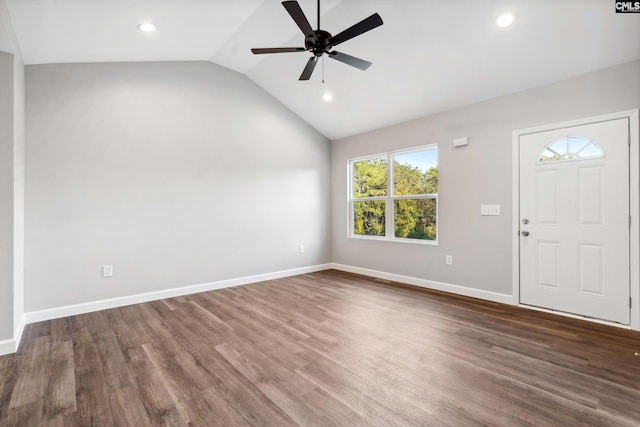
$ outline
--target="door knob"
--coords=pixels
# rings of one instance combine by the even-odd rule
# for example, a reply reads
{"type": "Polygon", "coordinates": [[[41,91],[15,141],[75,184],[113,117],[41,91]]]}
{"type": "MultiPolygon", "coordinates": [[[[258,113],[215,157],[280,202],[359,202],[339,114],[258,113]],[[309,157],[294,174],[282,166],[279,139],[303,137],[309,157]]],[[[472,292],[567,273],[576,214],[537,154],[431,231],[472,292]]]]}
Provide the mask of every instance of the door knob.
{"type": "Polygon", "coordinates": [[[521,232],[522,236],[527,237],[530,233],[527,231],[523,231],[521,232]]]}

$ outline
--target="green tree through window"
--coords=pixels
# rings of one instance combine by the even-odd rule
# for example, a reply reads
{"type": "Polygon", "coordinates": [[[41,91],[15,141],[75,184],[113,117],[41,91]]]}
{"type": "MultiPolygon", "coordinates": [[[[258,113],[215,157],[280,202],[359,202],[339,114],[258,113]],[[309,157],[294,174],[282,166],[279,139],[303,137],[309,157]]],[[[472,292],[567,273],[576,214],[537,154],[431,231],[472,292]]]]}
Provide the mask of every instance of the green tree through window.
{"type": "MultiPolygon", "coordinates": [[[[377,198],[386,196],[388,187],[388,171],[386,158],[376,158],[353,163],[353,194],[354,198],[377,198]]],[[[370,236],[385,236],[385,204],[384,200],[353,201],[354,221],[354,234],[370,236]]]]}
{"type": "Polygon", "coordinates": [[[392,153],[361,160],[351,161],[351,190],[352,236],[373,236],[391,239],[416,239],[426,241],[437,241],[437,204],[438,180],[437,147],[431,146],[404,152],[392,153]],[[386,231],[390,226],[394,231],[390,237],[386,231]],[[392,183],[389,177],[393,176],[392,183]]]}

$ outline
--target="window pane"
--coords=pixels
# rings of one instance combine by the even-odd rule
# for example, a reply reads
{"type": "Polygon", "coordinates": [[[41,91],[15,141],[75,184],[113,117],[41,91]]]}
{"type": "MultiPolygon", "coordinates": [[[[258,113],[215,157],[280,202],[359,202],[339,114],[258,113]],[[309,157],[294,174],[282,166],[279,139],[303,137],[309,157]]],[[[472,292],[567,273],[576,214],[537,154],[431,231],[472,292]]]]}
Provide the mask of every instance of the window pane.
{"type": "Polygon", "coordinates": [[[542,154],[539,159],[540,162],[554,161],[559,159],[559,156],[555,153],[551,152],[550,150],[546,149],[542,154]]]}
{"type": "Polygon", "coordinates": [[[438,192],[438,176],[437,149],[428,149],[430,150],[421,151],[394,156],[394,196],[407,195],[434,194],[438,192]]]}
{"type": "Polygon", "coordinates": [[[568,151],[567,142],[567,138],[565,137],[566,138],[561,138],[555,141],[546,148],[549,149],[555,153],[561,156],[567,153],[568,151]]]}
{"type": "Polygon", "coordinates": [[[588,144],[590,144],[590,141],[588,139],[580,137],[569,137],[570,148],[570,152],[574,154],[576,154],[588,144]]]}
{"type": "Polygon", "coordinates": [[[604,154],[600,148],[591,142],[587,147],[586,147],[580,152],[580,156],[581,158],[602,157],[605,155],[604,154]]]}
{"type": "Polygon", "coordinates": [[[437,199],[408,199],[406,200],[396,200],[394,208],[395,222],[395,237],[400,238],[405,238],[429,240],[436,240],[436,209],[437,199]]]}
{"type": "Polygon", "coordinates": [[[375,201],[353,201],[354,219],[353,229],[355,235],[380,236],[385,236],[385,200],[375,201]]]}
{"type": "Polygon", "coordinates": [[[355,198],[382,196],[387,196],[387,160],[385,156],[382,158],[370,159],[353,163],[353,194],[355,198]]]}

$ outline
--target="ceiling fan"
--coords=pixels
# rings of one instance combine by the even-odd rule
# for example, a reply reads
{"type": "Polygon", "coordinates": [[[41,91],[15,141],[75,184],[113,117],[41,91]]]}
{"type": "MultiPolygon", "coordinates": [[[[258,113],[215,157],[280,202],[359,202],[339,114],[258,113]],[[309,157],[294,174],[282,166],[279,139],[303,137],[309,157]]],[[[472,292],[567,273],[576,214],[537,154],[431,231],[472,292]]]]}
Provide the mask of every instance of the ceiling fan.
{"type": "Polygon", "coordinates": [[[305,36],[305,47],[258,48],[250,49],[255,54],[263,54],[297,52],[311,52],[314,56],[309,59],[301,75],[299,80],[309,80],[314,70],[319,58],[326,54],[331,58],[362,70],[368,69],[373,63],[333,50],[333,47],[373,29],[383,24],[381,17],[376,13],[363,20],[334,36],[328,32],[320,29],[320,0],[317,1],[318,16],[318,29],[314,31],[297,1],[283,1],[282,4],[294,20],[305,36]]]}

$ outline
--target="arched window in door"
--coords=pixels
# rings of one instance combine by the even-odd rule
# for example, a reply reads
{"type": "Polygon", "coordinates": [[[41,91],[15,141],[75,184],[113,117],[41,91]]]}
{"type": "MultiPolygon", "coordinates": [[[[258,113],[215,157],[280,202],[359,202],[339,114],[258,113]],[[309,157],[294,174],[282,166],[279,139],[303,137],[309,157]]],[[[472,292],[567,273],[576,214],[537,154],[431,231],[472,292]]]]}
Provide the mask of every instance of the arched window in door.
{"type": "Polygon", "coordinates": [[[557,139],[547,146],[539,156],[538,163],[557,161],[588,159],[600,158],[604,157],[604,151],[594,142],[584,137],[576,136],[569,136],[557,139]]]}

